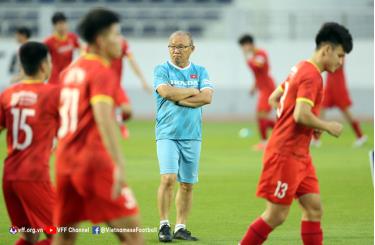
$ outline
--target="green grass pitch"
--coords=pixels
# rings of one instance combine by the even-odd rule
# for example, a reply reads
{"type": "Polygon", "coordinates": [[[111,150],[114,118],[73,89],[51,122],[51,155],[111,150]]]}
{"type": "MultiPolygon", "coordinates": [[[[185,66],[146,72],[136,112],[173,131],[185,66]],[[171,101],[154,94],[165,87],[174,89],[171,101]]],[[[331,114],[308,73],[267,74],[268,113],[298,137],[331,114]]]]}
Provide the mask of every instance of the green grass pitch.
{"type": "MultiPolygon", "coordinates": [[[[250,222],[264,210],[264,200],[255,197],[256,186],[261,168],[261,153],[251,151],[250,145],[257,143],[256,125],[244,122],[232,123],[221,123],[205,122],[204,127],[199,182],[195,187],[192,213],[189,218],[188,227],[201,240],[194,244],[225,245],[237,244],[246,230],[250,222]],[[252,137],[242,139],[238,137],[238,130],[248,126],[253,132],[252,137]]],[[[373,244],[374,227],[373,220],[373,189],[370,173],[368,151],[373,148],[373,124],[363,124],[364,130],[369,137],[369,143],[361,149],[354,149],[350,146],[355,137],[347,124],[344,133],[341,138],[337,139],[324,135],[322,148],[312,150],[313,161],[316,167],[320,182],[324,213],[323,224],[325,244],[356,245],[362,245],[373,244]]],[[[154,125],[152,121],[133,121],[129,124],[130,134],[130,139],[122,143],[124,153],[127,161],[126,168],[126,175],[129,184],[134,191],[141,209],[143,227],[157,227],[159,222],[156,204],[156,192],[159,182],[158,166],[154,136],[154,125]]],[[[287,221],[270,235],[266,244],[283,245],[302,244],[300,237],[300,211],[298,205],[294,203],[287,221]]],[[[19,237],[10,234],[8,230],[10,225],[3,198],[0,198],[0,245],[11,245],[19,237]]],[[[118,244],[113,234],[94,235],[90,234],[79,234],[77,244],[103,244],[107,245],[118,244]]],[[[145,233],[147,244],[157,244],[157,233],[145,233]]],[[[4,159],[6,148],[3,133],[0,139],[0,159],[4,159]]],[[[174,207],[169,218],[174,226],[175,214],[174,207]]],[[[90,223],[82,223],[83,227],[91,227],[90,223]]],[[[181,244],[185,242],[174,242],[181,244]]]]}

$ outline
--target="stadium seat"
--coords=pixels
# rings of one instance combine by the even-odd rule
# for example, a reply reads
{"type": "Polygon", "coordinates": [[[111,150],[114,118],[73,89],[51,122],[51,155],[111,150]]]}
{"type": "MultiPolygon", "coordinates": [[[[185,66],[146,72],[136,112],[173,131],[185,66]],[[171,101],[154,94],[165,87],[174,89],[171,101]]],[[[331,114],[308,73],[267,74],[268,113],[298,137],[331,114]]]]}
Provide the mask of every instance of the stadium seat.
{"type": "Polygon", "coordinates": [[[163,31],[163,35],[168,36],[172,33],[178,30],[180,30],[179,26],[175,25],[171,26],[165,26],[162,31],[163,31]]]}
{"type": "Polygon", "coordinates": [[[134,36],[135,32],[135,27],[133,26],[122,26],[121,29],[122,34],[125,36],[134,36]]]}
{"type": "Polygon", "coordinates": [[[143,35],[146,36],[155,36],[157,34],[157,30],[156,26],[150,25],[146,25],[144,26],[143,27],[143,35]]]}
{"type": "Polygon", "coordinates": [[[187,0],[171,0],[175,3],[186,3],[189,1],[187,0]]]}
{"type": "Polygon", "coordinates": [[[53,3],[56,1],[54,0],[39,0],[40,3],[47,3],[45,4],[53,3]]]}
{"type": "Polygon", "coordinates": [[[15,0],[19,3],[31,3],[34,1],[32,0],[15,0]]]}
{"type": "Polygon", "coordinates": [[[203,14],[203,19],[210,20],[210,21],[214,20],[218,20],[220,17],[218,12],[214,12],[210,11],[211,12],[207,12],[203,14]]]}
{"type": "Polygon", "coordinates": [[[203,28],[201,25],[192,25],[188,27],[188,31],[195,37],[201,37],[203,34],[204,29],[203,28]]]}
{"type": "Polygon", "coordinates": [[[211,0],[194,0],[194,2],[202,4],[211,3],[211,0]]]}
{"type": "Polygon", "coordinates": [[[222,4],[228,4],[232,3],[233,0],[216,0],[217,3],[222,4]]]}

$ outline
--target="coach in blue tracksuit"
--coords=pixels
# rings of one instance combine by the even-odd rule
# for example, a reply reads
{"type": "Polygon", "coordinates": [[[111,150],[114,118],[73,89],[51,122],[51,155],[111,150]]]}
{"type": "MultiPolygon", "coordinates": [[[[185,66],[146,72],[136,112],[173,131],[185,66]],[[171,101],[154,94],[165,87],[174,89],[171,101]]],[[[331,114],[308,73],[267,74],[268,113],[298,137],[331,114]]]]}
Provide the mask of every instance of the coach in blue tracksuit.
{"type": "Polygon", "coordinates": [[[191,35],[186,32],[178,31],[170,35],[168,49],[169,47],[170,60],[156,67],[154,73],[154,86],[157,106],[156,125],[156,131],[157,153],[160,167],[161,181],[158,192],[158,205],[160,218],[159,241],[168,243],[174,239],[197,241],[186,228],[187,218],[192,205],[192,195],[193,185],[198,182],[198,170],[201,147],[202,127],[202,106],[211,103],[213,88],[205,68],[194,64],[189,61],[189,57],[194,50],[194,45],[191,35]],[[168,219],[169,211],[172,202],[173,192],[176,180],[180,183],[176,198],[176,224],[172,238],[171,227],[168,219]]]}

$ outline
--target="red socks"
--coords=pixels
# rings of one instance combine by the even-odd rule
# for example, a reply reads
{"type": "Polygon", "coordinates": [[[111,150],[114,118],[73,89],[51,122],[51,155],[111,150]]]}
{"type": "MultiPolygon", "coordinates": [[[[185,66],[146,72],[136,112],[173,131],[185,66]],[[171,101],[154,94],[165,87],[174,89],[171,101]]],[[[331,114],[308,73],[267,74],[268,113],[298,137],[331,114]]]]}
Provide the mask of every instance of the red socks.
{"type": "Polygon", "coordinates": [[[273,120],[267,119],[258,119],[258,126],[262,141],[263,140],[267,140],[267,129],[269,128],[273,128],[275,123],[273,120]]]}
{"type": "Polygon", "coordinates": [[[351,123],[351,125],[355,133],[357,138],[361,138],[363,135],[363,134],[358,121],[355,121],[351,123]]]}
{"type": "MultiPolygon", "coordinates": [[[[242,245],[261,245],[267,238],[272,229],[262,218],[259,218],[253,222],[248,229],[245,235],[239,244],[242,245]]],[[[321,228],[320,222],[306,221],[301,221],[301,234],[304,245],[323,245],[323,232],[321,228]]]]}
{"type": "Polygon", "coordinates": [[[22,238],[21,238],[17,240],[15,244],[16,245],[33,245],[33,244],[27,241],[22,238]]]}
{"type": "Polygon", "coordinates": [[[304,245],[322,245],[323,243],[323,233],[320,224],[320,222],[306,221],[302,221],[301,224],[301,234],[303,242],[304,245]]]}
{"type": "Polygon", "coordinates": [[[261,218],[259,218],[253,222],[248,229],[245,235],[242,239],[240,243],[240,245],[260,245],[266,240],[268,235],[272,230],[272,228],[261,218]]]}

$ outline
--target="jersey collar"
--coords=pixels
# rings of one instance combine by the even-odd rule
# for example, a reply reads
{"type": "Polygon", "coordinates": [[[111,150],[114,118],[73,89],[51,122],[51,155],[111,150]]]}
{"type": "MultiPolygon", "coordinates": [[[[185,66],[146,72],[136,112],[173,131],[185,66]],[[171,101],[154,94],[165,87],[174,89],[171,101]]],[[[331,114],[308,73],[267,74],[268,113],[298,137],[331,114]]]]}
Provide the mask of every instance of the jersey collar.
{"type": "Polygon", "coordinates": [[[27,84],[32,84],[43,83],[43,81],[39,80],[34,80],[28,79],[30,80],[21,80],[20,83],[27,84]]]}
{"type": "Polygon", "coordinates": [[[186,70],[190,68],[191,64],[191,62],[189,62],[188,66],[187,66],[183,68],[179,67],[175,65],[170,61],[167,62],[174,67],[179,70],[186,70]]]}
{"type": "Polygon", "coordinates": [[[67,34],[62,36],[55,32],[54,34],[53,34],[55,38],[59,41],[66,41],[68,37],[68,35],[67,34]]]}
{"type": "Polygon", "coordinates": [[[83,58],[87,60],[92,60],[97,61],[101,63],[105,66],[108,67],[110,66],[110,62],[106,59],[96,54],[92,53],[87,53],[83,55],[83,58]]]}
{"type": "Polygon", "coordinates": [[[314,66],[314,67],[320,75],[321,72],[318,66],[310,60],[306,60],[306,62],[307,62],[314,66]]]}

